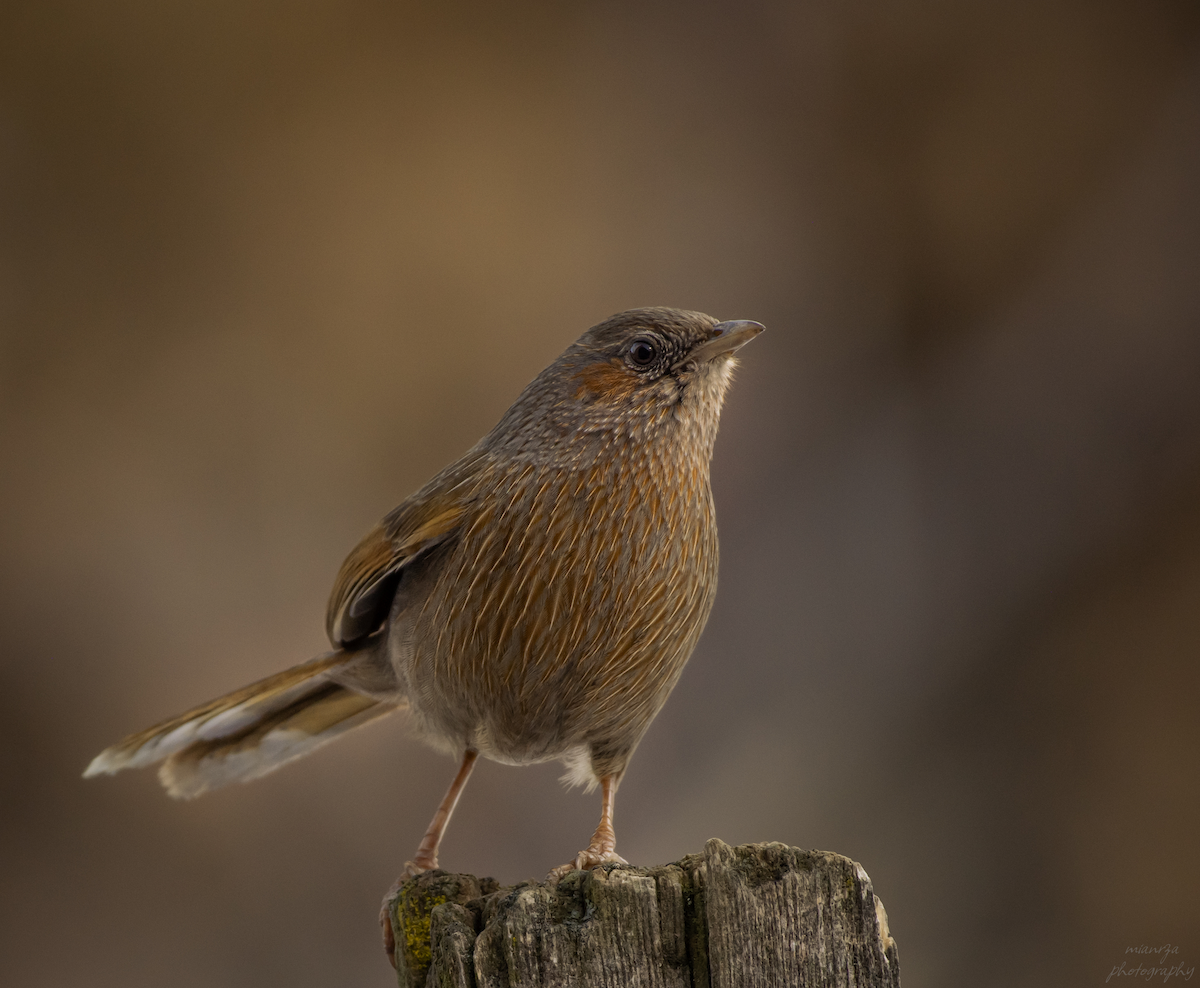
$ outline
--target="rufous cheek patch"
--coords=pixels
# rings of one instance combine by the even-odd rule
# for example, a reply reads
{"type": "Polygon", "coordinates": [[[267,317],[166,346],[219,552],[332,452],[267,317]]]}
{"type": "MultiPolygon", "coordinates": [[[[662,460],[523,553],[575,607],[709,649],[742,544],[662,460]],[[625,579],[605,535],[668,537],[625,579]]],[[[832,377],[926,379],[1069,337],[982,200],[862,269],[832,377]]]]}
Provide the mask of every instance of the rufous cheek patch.
{"type": "Polygon", "coordinates": [[[637,386],[637,380],[619,359],[615,359],[601,363],[588,365],[573,375],[573,380],[580,382],[574,396],[578,400],[618,400],[631,394],[637,386]]]}

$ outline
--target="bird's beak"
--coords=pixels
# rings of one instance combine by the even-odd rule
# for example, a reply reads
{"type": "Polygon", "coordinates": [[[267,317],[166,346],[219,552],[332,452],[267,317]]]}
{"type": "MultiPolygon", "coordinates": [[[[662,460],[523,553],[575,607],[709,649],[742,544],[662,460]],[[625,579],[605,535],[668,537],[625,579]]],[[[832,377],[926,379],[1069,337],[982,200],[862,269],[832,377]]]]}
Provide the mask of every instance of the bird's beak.
{"type": "Polygon", "coordinates": [[[703,363],[711,361],[720,355],[732,353],[764,331],[765,327],[758,322],[746,320],[734,320],[717,324],[711,330],[708,339],[693,347],[684,358],[675,364],[672,369],[677,369],[688,363],[703,363]]]}

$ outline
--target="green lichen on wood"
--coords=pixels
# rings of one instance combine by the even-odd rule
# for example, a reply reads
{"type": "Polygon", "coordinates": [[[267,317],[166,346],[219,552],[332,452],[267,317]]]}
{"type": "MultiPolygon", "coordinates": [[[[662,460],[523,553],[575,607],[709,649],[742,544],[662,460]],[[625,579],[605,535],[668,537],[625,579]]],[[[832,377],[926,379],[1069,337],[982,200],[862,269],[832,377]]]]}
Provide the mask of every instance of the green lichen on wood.
{"type": "MultiPolygon", "coordinates": [[[[440,906],[475,904],[498,887],[493,879],[479,879],[469,875],[451,874],[439,870],[423,873],[405,883],[389,905],[397,944],[396,965],[400,985],[424,988],[435,953],[433,938],[435,923],[434,913],[440,906]]],[[[471,935],[475,932],[477,906],[475,912],[464,910],[457,916],[469,926],[471,935]]]]}
{"type": "Polygon", "coordinates": [[[411,969],[415,972],[422,969],[427,972],[432,956],[430,937],[431,917],[433,908],[446,902],[446,895],[424,894],[418,893],[398,900],[397,916],[399,928],[404,931],[404,947],[411,969]]]}

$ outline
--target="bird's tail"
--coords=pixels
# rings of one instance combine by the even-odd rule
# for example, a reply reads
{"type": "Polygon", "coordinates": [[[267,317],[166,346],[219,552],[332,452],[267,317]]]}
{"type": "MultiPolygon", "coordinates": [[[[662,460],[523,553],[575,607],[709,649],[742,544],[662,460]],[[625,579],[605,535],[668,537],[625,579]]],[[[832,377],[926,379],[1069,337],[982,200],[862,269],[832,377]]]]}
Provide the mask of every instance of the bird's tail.
{"type": "Polygon", "coordinates": [[[388,714],[403,704],[365,696],[337,683],[333,677],[356,657],[340,650],[282,672],[130,736],[96,756],[83,774],[87,777],[150,765],[163,760],[158,776],[171,797],[189,799],[231,783],[255,779],[357,727],[388,714]]]}

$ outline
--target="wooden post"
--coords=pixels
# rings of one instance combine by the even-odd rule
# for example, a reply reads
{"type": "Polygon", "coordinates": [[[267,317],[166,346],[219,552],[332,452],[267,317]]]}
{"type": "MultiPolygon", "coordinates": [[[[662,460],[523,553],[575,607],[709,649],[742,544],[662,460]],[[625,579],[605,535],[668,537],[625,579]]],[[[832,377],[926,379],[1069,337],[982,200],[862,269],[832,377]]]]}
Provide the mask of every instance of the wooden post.
{"type": "Polygon", "coordinates": [[[589,873],[572,872],[558,884],[526,883],[500,889],[493,880],[433,871],[408,882],[389,903],[397,936],[397,966],[400,988],[565,988],[569,986],[672,988],[900,988],[898,957],[882,905],[862,867],[844,856],[771,843],[733,847],[713,838],[703,852],[657,868],[605,866],[589,873]]]}

